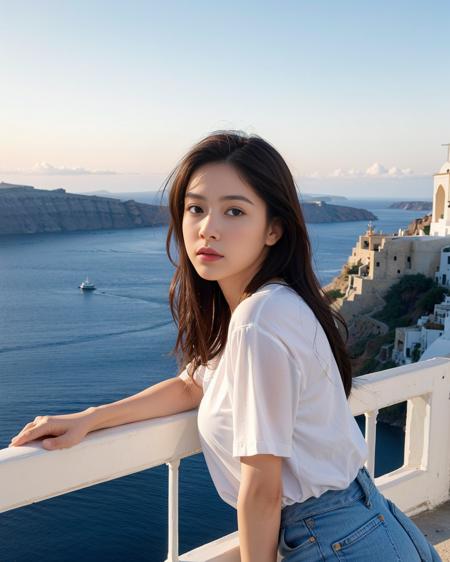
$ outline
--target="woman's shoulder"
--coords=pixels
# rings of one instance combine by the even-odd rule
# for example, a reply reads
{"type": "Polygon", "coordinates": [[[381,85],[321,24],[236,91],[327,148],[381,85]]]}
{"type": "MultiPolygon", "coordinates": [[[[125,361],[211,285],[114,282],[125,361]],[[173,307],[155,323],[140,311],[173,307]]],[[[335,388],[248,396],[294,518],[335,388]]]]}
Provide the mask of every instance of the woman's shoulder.
{"type": "Polygon", "coordinates": [[[287,333],[292,332],[297,333],[302,332],[313,340],[317,323],[316,315],[296,290],[287,284],[271,283],[262,286],[254,293],[242,301],[233,312],[230,324],[230,331],[234,331],[247,326],[254,326],[280,337],[287,333]]]}

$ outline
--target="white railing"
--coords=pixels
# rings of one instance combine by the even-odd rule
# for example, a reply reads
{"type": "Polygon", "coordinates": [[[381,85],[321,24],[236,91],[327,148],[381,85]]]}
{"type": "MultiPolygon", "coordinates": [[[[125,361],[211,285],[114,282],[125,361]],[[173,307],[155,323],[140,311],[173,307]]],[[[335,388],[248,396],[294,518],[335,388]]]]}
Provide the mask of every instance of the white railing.
{"type": "MultiPolygon", "coordinates": [[[[163,464],[169,467],[169,544],[167,561],[230,562],[239,560],[238,533],[233,533],[182,555],[178,556],[178,471],[181,458],[201,452],[196,420],[197,410],[175,415],[96,431],[88,435],[80,444],[68,449],[50,451],[44,450],[38,440],[24,446],[0,450],[0,513],[163,464]]],[[[354,416],[364,414],[366,421],[365,437],[369,448],[368,470],[373,476],[374,469],[377,415],[380,408],[407,400],[407,410],[404,465],[392,472],[376,478],[377,487],[410,516],[431,508],[450,498],[450,444],[448,432],[450,425],[450,359],[439,357],[355,378],[350,404],[354,416]]]]}

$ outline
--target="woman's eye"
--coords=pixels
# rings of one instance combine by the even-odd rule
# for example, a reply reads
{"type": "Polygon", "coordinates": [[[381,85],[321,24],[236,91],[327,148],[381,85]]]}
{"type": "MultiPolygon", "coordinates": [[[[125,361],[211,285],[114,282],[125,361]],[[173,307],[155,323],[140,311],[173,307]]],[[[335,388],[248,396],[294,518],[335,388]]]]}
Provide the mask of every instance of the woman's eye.
{"type": "MultiPolygon", "coordinates": [[[[190,205],[192,206],[188,206],[187,209],[189,211],[193,208],[201,208],[195,205],[190,205]]],[[[196,214],[195,212],[194,214],[196,214]]]]}
{"type": "MultiPolygon", "coordinates": [[[[189,211],[194,208],[196,209],[200,209],[202,208],[196,205],[192,205],[186,208],[189,211]]],[[[237,211],[242,215],[244,214],[240,209],[236,208],[230,208],[229,211],[237,211]]],[[[230,216],[241,216],[238,214],[234,214],[230,216]]],[[[197,214],[197,212],[193,213],[191,214],[197,214]]]]}
{"type": "MultiPolygon", "coordinates": [[[[228,209],[231,211],[237,211],[242,214],[244,214],[240,209],[234,208],[228,209]]],[[[241,216],[239,215],[231,215],[234,216],[241,216]]]]}

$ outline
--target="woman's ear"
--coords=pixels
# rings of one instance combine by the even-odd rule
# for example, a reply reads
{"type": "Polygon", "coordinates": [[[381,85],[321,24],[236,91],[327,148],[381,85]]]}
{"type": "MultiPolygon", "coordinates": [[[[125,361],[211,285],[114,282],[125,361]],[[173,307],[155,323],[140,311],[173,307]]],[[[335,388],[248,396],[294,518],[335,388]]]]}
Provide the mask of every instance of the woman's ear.
{"type": "Polygon", "coordinates": [[[274,245],[282,237],[283,231],[283,226],[281,220],[277,216],[272,220],[266,239],[266,244],[270,246],[274,245]]]}

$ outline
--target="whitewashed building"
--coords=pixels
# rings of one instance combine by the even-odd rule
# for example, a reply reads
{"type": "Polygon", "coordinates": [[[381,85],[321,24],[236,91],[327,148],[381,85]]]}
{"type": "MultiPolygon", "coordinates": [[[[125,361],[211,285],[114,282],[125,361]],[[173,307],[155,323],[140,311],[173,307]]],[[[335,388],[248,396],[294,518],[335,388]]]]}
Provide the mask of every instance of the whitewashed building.
{"type": "Polygon", "coordinates": [[[446,287],[450,287],[450,245],[441,249],[440,261],[437,272],[435,274],[435,279],[439,285],[446,287]]]}
{"type": "Polygon", "coordinates": [[[444,321],[444,329],[440,336],[434,339],[434,340],[423,352],[420,358],[420,362],[421,361],[436,357],[444,357],[446,356],[450,357],[450,318],[448,315],[444,321]]]}
{"type": "Polygon", "coordinates": [[[370,223],[366,233],[360,235],[345,266],[351,271],[348,275],[348,285],[344,296],[336,299],[333,306],[349,321],[352,317],[363,314],[383,305],[383,297],[390,287],[405,275],[411,275],[419,273],[436,280],[441,285],[450,286],[450,164],[450,153],[447,161],[433,177],[434,186],[432,220],[428,235],[422,228],[418,235],[408,235],[404,229],[399,228],[396,234],[377,233],[370,223]]]}
{"type": "Polygon", "coordinates": [[[432,221],[430,227],[430,236],[446,236],[450,235],[450,163],[448,160],[441,168],[439,172],[433,175],[434,188],[433,193],[433,208],[432,221]]]}
{"type": "Polygon", "coordinates": [[[392,360],[398,365],[403,365],[419,361],[438,356],[450,356],[450,296],[446,295],[441,303],[435,304],[433,314],[421,316],[415,326],[403,327],[396,328],[394,345],[392,353],[392,360]]]}

